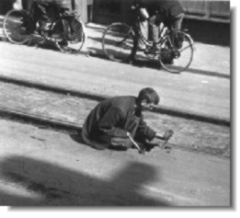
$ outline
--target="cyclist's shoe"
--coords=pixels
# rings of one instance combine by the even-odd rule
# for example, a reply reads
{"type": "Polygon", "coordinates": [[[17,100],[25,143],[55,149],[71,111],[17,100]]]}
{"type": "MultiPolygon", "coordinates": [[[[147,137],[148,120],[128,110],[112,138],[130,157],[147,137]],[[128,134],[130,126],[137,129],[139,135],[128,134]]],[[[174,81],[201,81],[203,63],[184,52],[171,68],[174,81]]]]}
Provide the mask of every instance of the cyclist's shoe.
{"type": "Polygon", "coordinates": [[[183,44],[184,38],[183,34],[179,33],[177,35],[176,33],[174,40],[174,44],[175,48],[180,49],[182,48],[183,44]]]}
{"type": "Polygon", "coordinates": [[[152,54],[157,55],[160,51],[160,49],[156,46],[154,46],[152,47],[148,50],[149,55],[150,54],[152,54]]]}
{"type": "Polygon", "coordinates": [[[51,24],[47,22],[40,22],[40,29],[43,31],[49,31],[50,29],[51,24]]]}
{"type": "Polygon", "coordinates": [[[49,32],[51,28],[51,24],[46,22],[41,22],[40,24],[39,31],[40,35],[47,37],[49,32]]]}
{"type": "Polygon", "coordinates": [[[58,43],[62,50],[66,51],[64,52],[70,52],[68,53],[74,52],[74,50],[70,48],[68,42],[65,40],[63,40],[58,43]]]}
{"type": "Polygon", "coordinates": [[[161,52],[160,55],[161,53],[160,57],[161,59],[164,64],[171,64],[169,65],[173,64],[173,60],[174,58],[173,54],[170,49],[165,48],[161,48],[161,52]]]}

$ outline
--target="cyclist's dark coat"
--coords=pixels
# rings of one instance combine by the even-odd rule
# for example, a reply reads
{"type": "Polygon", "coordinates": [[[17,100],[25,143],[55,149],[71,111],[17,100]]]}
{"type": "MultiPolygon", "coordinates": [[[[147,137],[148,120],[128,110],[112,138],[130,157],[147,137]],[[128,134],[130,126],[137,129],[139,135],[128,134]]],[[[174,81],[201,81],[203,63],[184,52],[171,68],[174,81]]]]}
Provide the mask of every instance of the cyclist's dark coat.
{"type": "Polygon", "coordinates": [[[137,0],[138,4],[139,2],[140,7],[142,7],[146,8],[150,16],[154,15],[158,12],[161,17],[162,22],[166,23],[170,23],[172,19],[179,15],[180,14],[184,13],[184,10],[182,4],[177,0],[137,0]]]}
{"type": "Polygon", "coordinates": [[[135,108],[136,98],[132,96],[124,96],[120,97],[116,97],[104,100],[100,103],[91,111],[86,120],[83,127],[82,132],[82,137],[85,143],[97,149],[103,150],[110,146],[112,138],[117,137],[123,138],[127,138],[126,132],[129,132],[133,135],[138,135],[142,137],[151,141],[155,136],[156,132],[146,125],[146,124],[143,120],[142,112],[136,113],[135,108]]]}
{"type": "Polygon", "coordinates": [[[57,6],[59,8],[70,8],[71,6],[71,0],[36,0],[36,2],[40,4],[47,5],[51,4],[57,6]]]}

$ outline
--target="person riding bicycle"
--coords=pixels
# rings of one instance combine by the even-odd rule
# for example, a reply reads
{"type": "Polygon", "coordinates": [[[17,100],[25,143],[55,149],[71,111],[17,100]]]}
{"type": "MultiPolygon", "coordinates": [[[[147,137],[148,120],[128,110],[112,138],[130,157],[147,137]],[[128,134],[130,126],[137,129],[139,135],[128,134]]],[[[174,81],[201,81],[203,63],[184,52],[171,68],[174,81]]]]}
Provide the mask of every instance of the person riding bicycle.
{"type": "Polygon", "coordinates": [[[37,7],[38,11],[37,15],[35,15],[39,21],[41,31],[46,31],[49,29],[48,24],[49,18],[47,13],[47,9],[51,7],[58,15],[61,10],[66,10],[66,11],[70,10],[71,5],[69,0],[35,0],[37,7]]]}
{"type": "MultiPolygon", "coordinates": [[[[166,27],[171,28],[178,30],[181,30],[182,23],[184,16],[184,10],[182,5],[179,0],[136,0],[134,3],[135,7],[138,7],[142,18],[141,25],[140,23],[141,30],[144,36],[146,36],[146,33],[144,33],[146,25],[143,24],[144,20],[148,20],[149,22],[149,30],[151,38],[153,42],[153,51],[158,51],[157,43],[159,40],[159,31],[160,31],[159,27],[162,22],[166,27]]],[[[140,49],[144,49],[146,48],[142,48],[140,49]]]]}

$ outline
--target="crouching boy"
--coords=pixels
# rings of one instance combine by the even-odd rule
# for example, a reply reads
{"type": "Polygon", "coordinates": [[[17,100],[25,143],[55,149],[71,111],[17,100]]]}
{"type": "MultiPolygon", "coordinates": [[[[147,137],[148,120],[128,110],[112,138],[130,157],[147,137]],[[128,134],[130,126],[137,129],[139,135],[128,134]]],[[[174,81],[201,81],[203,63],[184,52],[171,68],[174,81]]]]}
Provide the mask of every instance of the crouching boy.
{"type": "Polygon", "coordinates": [[[91,146],[96,149],[103,150],[107,148],[118,148],[127,149],[133,147],[133,143],[130,137],[139,143],[142,149],[148,149],[147,146],[150,145],[146,142],[151,142],[154,138],[165,139],[168,134],[161,135],[149,127],[144,120],[142,112],[145,110],[151,110],[153,106],[159,104],[159,96],[155,90],[151,88],[143,88],[139,93],[138,97],[130,96],[122,96],[110,98],[105,100],[101,102],[91,111],[86,120],[83,126],[82,133],[82,138],[85,143],[91,146]]]}

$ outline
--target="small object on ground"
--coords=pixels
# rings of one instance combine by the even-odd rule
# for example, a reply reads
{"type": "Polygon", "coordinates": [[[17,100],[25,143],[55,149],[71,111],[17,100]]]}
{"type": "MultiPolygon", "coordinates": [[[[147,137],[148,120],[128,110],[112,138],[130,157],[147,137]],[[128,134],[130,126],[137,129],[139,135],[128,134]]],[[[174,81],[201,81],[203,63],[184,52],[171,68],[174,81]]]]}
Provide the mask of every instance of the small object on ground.
{"type": "Polygon", "coordinates": [[[174,132],[172,131],[174,130],[168,130],[164,135],[163,137],[165,138],[165,141],[161,147],[163,148],[161,149],[169,149],[170,146],[167,145],[168,142],[172,136],[174,132]]]}

